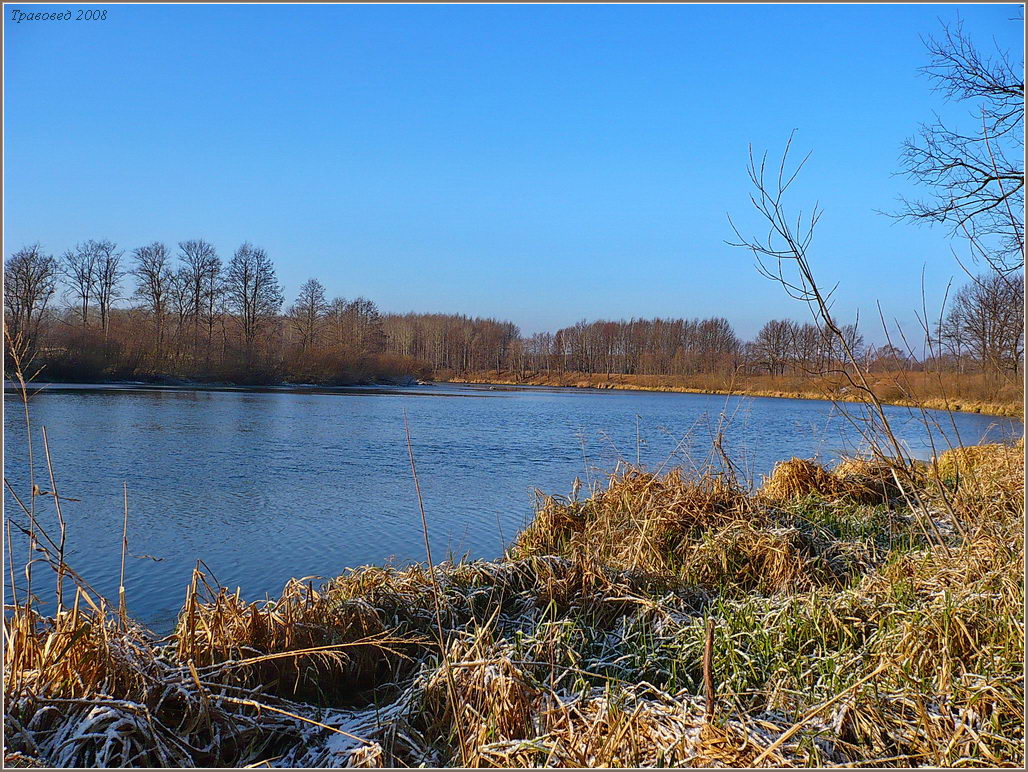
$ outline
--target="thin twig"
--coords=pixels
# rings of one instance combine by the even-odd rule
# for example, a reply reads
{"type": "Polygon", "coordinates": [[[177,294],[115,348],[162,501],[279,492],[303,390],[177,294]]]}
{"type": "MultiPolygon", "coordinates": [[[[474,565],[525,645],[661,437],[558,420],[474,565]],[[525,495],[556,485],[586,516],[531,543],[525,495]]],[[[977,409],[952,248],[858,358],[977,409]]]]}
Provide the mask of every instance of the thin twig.
{"type": "Polygon", "coordinates": [[[716,697],[713,676],[713,657],[714,635],[714,617],[708,617],[706,621],[705,634],[705,642],[703,664],[703,670],[705,701],[705,708],[704,719],[706,723],[712,723],[715,713],[715,701],[716,697]]]}
{"type": "Polygon", "coordinates": [[[403,412],[406,443],[418,501],[431,586],[433,587],[433,594],[437,632],[444,673],[445,673],[454,717],[454,724],[456,728],[460,745],[462,759],[468,759],[468,748],[465,740],[463,726],[458,706],[462,704],[458,700],[456,687],[449,662],[442,622],[442,591],[438,582],[432,557],[427,519],[413,452],[407,411],[405,407],[403,412]]]}
{"type": "Polygon", "coordinates": [[[51,488],[51,493],[53,497],[60,530],[58,549],[58,561],[56,586],[57,614],[63,610],[63,581],[65,569],[66,523],[64,519],[52,464],[46,427],[42,426],[42,435],[51,488]]]}
{"type": "Polygon", "coordinates": [[[125,560],[128,547],[127,532],[129,508],[128,503],[127,482],[123,481],[123,497],[124,507],[123,530],[119,587],[119,612],[123,627],[127,626],[127,614],[125,588],[125,560]]]}

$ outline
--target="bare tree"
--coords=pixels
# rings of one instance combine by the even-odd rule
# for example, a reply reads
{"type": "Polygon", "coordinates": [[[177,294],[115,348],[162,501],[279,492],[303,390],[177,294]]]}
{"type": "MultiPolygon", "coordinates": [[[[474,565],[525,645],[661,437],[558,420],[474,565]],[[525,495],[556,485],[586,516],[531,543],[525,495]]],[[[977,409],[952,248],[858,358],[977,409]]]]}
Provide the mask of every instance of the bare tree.
{"type": "Polygon", "coordinates": [[[796,325],[788,320],[769,320],[761,329],[753,342],[751,354],[762,368],[766,369],[770,375],[781,375],[785,373],[793,346],[796,325]]]}
{"type": "Polygon", "coordinates": [[[551,358],[553,350],[553,334],[546,332],[536,333],[526,342],[526,354],[533,370],[543,370],[549,373],[551,366],[551,358]]]}
{"type": "Polygon", "coordinates": [[[192,275],[190,270],[187,266],[182,266],[170,275],[167,290],[167,309],[174,322],[174,332],[172,336],[174,341],[173,357],[176,362],[180,361],[182,357],[182,350],[185,342],[187,325],[194,307],[192,289],[192,275]]]}
{"type": "Polygon", "coordinates": [[[964,352],[970,353],[987,372],[1006,372],[1017,375],[1021,368],[1024,351],[1023,335],[1024,327],[1024,275],[1005,276],[992,272],[975,278],[956,293],[950,310],[939,331],[939,337],[954,346],[957,356],[964,352]]]}
{"type": "Polygon", "coordinates": [[[829,366],[844,368],[850,364],[848,359],[850,354],[858,362],[862,360],[865,353],[864,338],[855,324],[839,325],[839,335],[834,335],[828,330],[822,331],[822,336],[826,343],[827,353],[829,360],[829,366]]]}
{"type": "Polygon", "coordinates": [[[800,370],[807,375],[822,374],[826,371],[830,358],[831,341],[822,328],[815,324],[808,322],[794,326],[793,349],[793,356],[800,370]]]}
{"type": "Polygon", "coordinates": [[[335,297],[328,305],[326,312],[326,320],[331,332],[331,341],[334,346],[345,346],[350,342],[349,327],[347,315],[348,301],[342,297],[335,297]]]}
{"type": "Polygon", "coordinates": [[[1015,67],[1006,51],[987,56],[972,42],[960,23],[944,29],[941,37],[926,41],[931,63],[922,69],[946,100],[970,102],[973,106],[969,128],[951,128],[938,119],[920,127],[919,135],[905,141],[902,158],[902,169],[912,180],[928,188],[933,195],[923,200],[904,200],[900,216],[917,221],[944,224],[971,241],[974,255],[983,257],[1000,274],[1018,270],[1024,265],[1024,92],[1023,61],[1015,67]]]}
{"type": "Polygon", "coordinates": [[[738,355],[741,344],[728,320],[722,317],[717,317],[701,320],[696,328],[696,338],[694,346],[700,369],[705,372],[714,372],[731,364],[732,360],[738,355]]]}
{"type": "Polygon", "coordinates": [[[68,282],[69,292],[77,309],[83,329],[88,327],[90,307],[95,295],[96,283],[96,265],[98,257],[94,241],[88,241],[77,245],[74,249],[65,252],[61,259],[62,270],[68,282]]]}
{"type": "Polygon", "coordinates": [[[4,290],[5,322],[9,339],[14,340],[21,339],[29,356],[35,351],[40,325],[51,299],[55,292],[58,269],[57,261],[51,256],[44,254],[39,243],[16,250],[6,262],[4,268],[4,290]]]}
{"type": "Polygon", "coordinates": [[[179,243],[180,255],[184,272],[182,276],[189,299],[188,313],[193,319],[194,348],[199,348],[200,330],[206,328],[206,341],[208,352],[211,345],[215,323],[215,312],[221,290],[220,282],[221,262],[214,246],[202,239],[185,240],[179,243]]]}
{"type": "Polygon", "coordinates": [[[120,282],[125,273],[121,270],[120,263],[124,252],[117,251],[117,245],[109,240],[90,242],[95,258],[94,266],[95,278],[95,293],[100,315],[100,324],[105,340],[109,334],[111,310],[115,301],[119,298],[120,282]]]}
{"type": "Polygon", "coordinates": [[[264,250],[246,242],[237,249],[229,264],[225,281],[225,295],[230,309],[236,314],[242,333],[247,360],[252,358],[258,336],[270,321],[276,317],[283,301],[283,297],[272,262],[264,250]]]}
{"type": "Polygon", "coordinates": [[[385,349],[386,341],[381,315],[377,306],[374,302],[362,297],[358,297],[347,305],[345,314],[349,322],[353,342],[358,349],[374,353],[378,353],[385,349]]]}
{"type": "Polygon", "coordinates": [[[314,347],[317,343],[325,315],[329,308],[325,293],[325,288],[317,279],[311,278],[301,286],[298,298],[289,311],[290,321],[300,339],[300,345],[302,352],[314,347]]]}
{"type": "Polygon", "coordinates": [[[137,248],[133,252],[135,263],[131,272],[137,278],[137,285],[134,295],[152,315],[155,335],[155,347],[154,356],[155,364],[158,368],[163,358],[165,338],[165,325],[173,276],[171,269],[171,263],[166,246],[158,241],[149,245],[137,248]]]}
{"type": "Polygon", "coordinates": [[[901,349],[891,344],[887,344],[880,346],[871,346],[867,353],[868,368],[872,372],[893,372],[906,369],[912,364],[909,355],[901,349]]]}

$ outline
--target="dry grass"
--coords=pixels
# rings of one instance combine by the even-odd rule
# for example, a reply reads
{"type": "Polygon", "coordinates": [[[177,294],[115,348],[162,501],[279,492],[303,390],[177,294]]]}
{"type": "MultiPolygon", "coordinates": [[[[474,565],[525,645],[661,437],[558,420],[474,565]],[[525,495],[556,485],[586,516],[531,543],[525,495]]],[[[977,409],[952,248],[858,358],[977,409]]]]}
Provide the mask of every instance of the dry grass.
{"type": "Polygon", "coordinates": [[[213,597],[203,601],[202,575],[195,573],[173,639],[177,658],[217,673],[221,679],[252,688],[259,687],[285,697],[316,702],[342,698],[387,677],[405,657],[403,651],[419,643],[414,635],[402,640],[388,634],[381,614],[367,603],[341,599],[315,589],[313,582],[291,581],[276,601],[260,604],[247,602],[223,589],[210,593],[213,597]]]}
{"type": "Polygon", "coordinates": [[[365,566],[325,583],[295,580],[273,601],[255,604],[206,583],[195,573],[174,636],[159,642],[82,591],[74,607],[49,620],[17,604],[5,615],[5,758],[11,765],[96,766],[236,766],[266,761],[277,766],[722,766],[1010,766],[1023,762],[1023,445],[952,450],[914,477],[925,511],[916,517],[887,464],[849,458],[831,470],[796,458],[779,466],[758,492],[749,495],[725,475],[624,470],[586,498],[543,497],[534,520],[501,560],[391,569],[365,566]],[[712,668],[715,716],[708,721],[703,693],[705,621],[715,620],[712,668]],[[933,517],[944,542],[930,540],[917,517],[933,517]]]}
{"type": "MultiPolygon", "coordinates": [[[[903,492],[897,480],[898,475],[894,465],[884,460],[873,460],[858,458],[844,458],[832,470],[833,476],[841,480],[846,496],[852,500],[868,504],[886,504],[903,496],[903,492]]],[[[913,472],[915,478],[922,482],[918,476],[924,473],[916,466],[913,472]]]]}
{"type": "MultiPolygon", "coordinates": [[[[685,376],[634,375],[572,372],[564,373],[523,373],[487,371],[460,375],[443,373],[438,376],[441,380],[468,383],[611,389],[718,394],[738,394],[759,397],[807,399],[832,399],[844,402],[862,401],[847,379],[841,376],[704,374],[685,376]]],[[[942,373],[898,371],[868,374],[869,383],[884,404],[1008,416],[1023,416],[1024,397],[1021,379],[978,374],[942,373]]]]}
{"type": "Polygon", "coordinates": [[[17,605],[5,619],[5,752],[17,753],[25,765],[96,767],[143,766],[191,766],[254,758],[278,743],[296,742],[300,736],[296,721],[261,714],[258,705],[238,704],[239,691],[202,677],[191,664],[174,661],[139,628],[124,624],[99,608],[66,612],[47,620],[17,605]]]}
{"type": "Polygon", "coordinates": [[[717,590],[723,595],[746,593],[771,594],[808,590],[815,586],[839,584],[845,577],[845,570],[838,570],[798,529],[785,527],[771,528],[756,528],[743,520],[709,535],[693,550],[685,574],[689,580],[706,588],[717,590]]]}
{"type": "Polygon", "coordinates": [[[758,496],[766,502],[781,504],[815,497],[827,500],[866,504],[888,504],[904,496],[899,480],[914,477],[916,482],[923,483],[923,471],[918,468],[904,470],[885,460],[873,460],[858,458],[844,458],[830,470],[810,460],[795,458],[776,464],[770,476],[764,478],[758,496]]]}
{"type": "Polygon", "coordinates": [[[585,501],[545,497],[533,523],[516,538],[510,554],[517,556],[535,554],[572,554],[587,557],[615,567],[666,573],[682,563],[687,547],[696,535],[713,526],[727,524],[754,513],[748,500],[733,479],[713,472],[691,477],[678,468],[661,475],[630,469],[610,478],[608,486],[585,501]]]}
{"type": "Polygon", "coordinates": [[[833,475],[821,466],[809,460],[795,458],[776,464],[770,477],[765,479],[758,493],[767,501],[779,503],[800,500],[812,495],[831,499],[843,496],[847,490],[842,479],[833,475]]]}
{"type": "Polygon", "coordinates": [[[953,449],[940,454],[936,463],[939,476],[956,490],[971,497],[991,499],[1023,496],[1024,486],[1024,438],[1012,446],[996,444],[953,449]]]}

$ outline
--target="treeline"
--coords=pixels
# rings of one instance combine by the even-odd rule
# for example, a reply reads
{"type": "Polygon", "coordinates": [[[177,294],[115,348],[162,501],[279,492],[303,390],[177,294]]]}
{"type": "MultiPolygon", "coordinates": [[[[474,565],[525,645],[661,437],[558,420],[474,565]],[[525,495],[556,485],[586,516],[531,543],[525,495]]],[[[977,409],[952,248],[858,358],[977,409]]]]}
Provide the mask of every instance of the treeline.
{"type": "MultiPolygon", "coordinates": [[[[527,363],[535,371],[670,376],[684,376],[711,373],[756,373],[777,375],[801,371],[815,372],[845,365],[844,352],[834,338],[812,324],[800,324],[790,320],[770,320],[762,327],[753,341],[740,340],[727,319],[717,317],[705,319],[670,319],[582,322],[556,332],[535,335],[527,343],[527,363]]],[[[862,336],[851,326],[844,331],[853,349],[863,356],[874,352],[865,350],[862,336]]]]}
{"type": "MultiPolygon", "coordinates": [[[[1024,356],[1018,305],[1012,295],[1006,306],[1006,324],[981,325],[981,317],[963,303],[947,317],[941,340],[932,338],[928,355],[918,358],[894,345],[867,345],[854,324],[841,327],[844,340],[813,324],[778,318],[765,323],[751,342],[740,339],[725,318],[581,322],[552,334],[543,332],[524,341],[523,367],[536,372],[680,376],[708,374],[791,375],[813,375],[852,369],[845,348],[849,348],[863,369],[881,372],[929,369],[960,372],[1019,371],[1024,356]]],[[[512,371],[522,367],[517,361],[511,363],[512,371]]]]}
{"type": "Polygon", "coordinates": [[[383,321],[390,351],[398,355],[426,363],[433,372],[461,373],[489,369],[507,369],[520,360],[522,347],[519,328],[512,323],[491,319],[471,318],[461,315],[408,313],[387,315],[383,321]]]}
{"type": "Polygon", "coordinates": [[[245,242],[225,261],[211,243],[198,239],[180,242],[175,252],[159,241],[126,251],[110,240],[88,240],[59,256],[48,255],[38,244],[18,249],[5,261],[4,280],[6,351],[17,356],[25,371],[43,370],[46,378],[57,380],[153,379],[168,378],[255,383],[282,381],[324,383],[400,382],[431,377],[436,370],[463,372],[506,366],[521,333],[509,322],[452,315],[383,315],[374,302],[365,298],[329,298],[323,284],[313,277],[304,283],[292,303],[287,305],[274,265],[264,249],[245,242]]]}
{"type": "MultiPolygon", "coordinates": [[[[328,298],[325,286],[314,277],[303,284],[293,302],[287,305],[272,261],[264,249],[245,242],[224,261],[211,243],[198,239],[180,242],[174,252],[159,241],[127,251],[108,240],[89,240],[55,258],[37,244],[17,250],[5,261],[4,288],[6,348],[29,372],[43,368],[46,378],[57,380],[148,379],[167,377],[252,383],[280,381],[331,383],[395,381],[487,371],[684,376],[704,374],[816,375],[849,367],[842,342],[814,324],[782,319],[767,321],[751,342],[740,339],[726,318],[583,321],[555,332],[523,337],[512,322],[447,314],[383,314],[368,298],[328,298]]],[[[1023,362],[1023,275],[995,272],[977,277],[957,292],[946,315],[931,327],[926,354],[919,359],[895,346],[867,346],[855,326],[843,328],[846,345],[871,371],[924,370],[1018,374],[1023,362]]]]}
{"type": "Polygon", "coordinates": [[[304,284],[295,302],[287,307],[273,262],[264,249],[245,242],[225,261],[211,243],[198,239],[181,242],[175,254],[159,241],[127,252],[108,240],[88,240],[58,257],[45,254],[38,244],[18,250],[5,262],[5,323],[8,354],[17,353],[26,370],[43,368],[46,379],[67,380],[179,378],[254,383],[284,380],[327,383],[352,383],[407,379],[429,374],[424,363],[391,354],[382,316],[373,302],[361,297],[328,299],[324,287],[314,278],[304,284]]]}

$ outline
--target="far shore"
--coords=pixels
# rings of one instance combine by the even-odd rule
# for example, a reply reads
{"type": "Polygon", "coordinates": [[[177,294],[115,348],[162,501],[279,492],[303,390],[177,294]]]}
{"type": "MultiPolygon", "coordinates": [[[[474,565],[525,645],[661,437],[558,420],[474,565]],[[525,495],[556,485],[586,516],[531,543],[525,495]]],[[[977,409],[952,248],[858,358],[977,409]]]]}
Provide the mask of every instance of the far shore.
{"type": "MultiPolygon", "coordinates": [[[[299,390],[317,389],[322,390],[364,388],[380,387],[385,388],[403,388],[428,385],[434,383],[411,377],[370,381],[356,381],[348,383],[329,383],[289,382],[285,381],[262,383],[161,378],[147,380],[133,379],[98,379],[86,381],[46,380],[34,380],[25,384],[30,389],[48,386],[84,386],[162,388],[173,389],[222,390],[266,390],[270,389],[299,390]]],[[[4,378],[4,391],[17,391],[21,388],[17,380],[4,378]]]]}
{"type": "MultiPolygon", "coordinates": [[[[728,388],[706,385],[661,382],[660,378],[653,376],[612,375],[579,373],[552,374],[538,373],[526,373],[522,378],[510,373],[485,372],[442,378],[441,382],[472,384],[487,384],[513,386],[544,386],[564,388],[578,388],[727,395],[851,402],[863,402],[861,396],[852,390],[848,393],[837,383],[826,382],[818,384],[820,389],[799,388],[784,378],[785,383],[773,384],[774,379],[761,378],[741,379],[728,388]]],[[[878,394],[883,404],[907,407],[1022,418],[1024,414],[1023,396],[1020,401],[926,395],[911,399],[903,396],[878,394]]]]}
{"type": "MultiPolygon", "coordinates": [[[[856,391],[832,382],[814,382],[819,388],[801,388],[796,380],[755,377],[741,379],[728,388],[705,384],[670,383],[655,376],[646,376],[569,373],[560,374],[528,373],[519,378],[516,374],[492,371],[463,374],[442,374],[432,381],[411,377],[337,383],[302,383],[285,381],[262,383],[193,380],[168,377],[145,380],[33,381],[26,385],[33,390],[42,387],[113,387],[155,389],[179,389],[217,391],[345,391],[353,389],[399,389],[440,384],[469,385],[488,385],[537,388],[615,390],[797,399],[856,403],[863,401],[856,391]]],[[[881,403],[896,406],[1019,418],[1024,419],[1023,401],[1001,401],[971,397],[924,395],[916,399],[879,393],[881,403]]],[[[7,378],[4,382],[4,392],[20,391],[18,381],[7,378]]]]}

